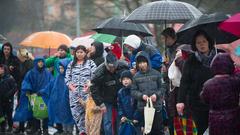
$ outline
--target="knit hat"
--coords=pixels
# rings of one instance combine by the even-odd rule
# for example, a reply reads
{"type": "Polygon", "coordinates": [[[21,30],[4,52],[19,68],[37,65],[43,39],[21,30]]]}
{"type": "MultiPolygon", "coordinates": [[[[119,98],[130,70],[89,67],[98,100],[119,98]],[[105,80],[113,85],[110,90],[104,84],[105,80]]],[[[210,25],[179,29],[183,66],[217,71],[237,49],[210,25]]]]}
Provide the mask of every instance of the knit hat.
{"type": "Polygon", "coordinates": [[[118,64],[118,61],[116,56],[110,52],[109,52],[105,58],[105,66],[109,68],[117,68],[118,64]]]}
{"type": "Polygon", "coordinates": [[[120,78],[122,82],[123,78],[126,78],[124,77],[131,79],[131,81],[133,77],[130,71],[128,70],[126,70],[121,73],[121,77],[120,78]]]}
{"type": "Polygon", "coordinates": [[[211,65],[211,69],[214,75],[229,74],[233,74],[234,72],[234,63],[229,54],[225,53],[219,53],[219,55],[218,53],[212,61],[211,65]]]}
{"type": "Polygon", "coordinates": [[[127,37],[126,38],[123,44],[126,45],[128,45],[134,48],[134,49],[138,49],[141,43],[141,40],[138,36],[134,35],[130,35],[127,37]]]}

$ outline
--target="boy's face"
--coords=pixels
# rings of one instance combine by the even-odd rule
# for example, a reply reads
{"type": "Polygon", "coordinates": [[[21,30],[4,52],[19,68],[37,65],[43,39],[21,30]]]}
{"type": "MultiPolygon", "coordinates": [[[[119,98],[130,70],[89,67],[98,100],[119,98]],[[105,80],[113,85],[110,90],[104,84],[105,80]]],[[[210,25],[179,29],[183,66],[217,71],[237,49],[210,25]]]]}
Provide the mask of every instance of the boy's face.
{"type": "Polygon", "coordinates": [[[140,71],[145,72],[148,70],[148,63],[144,61],[138,63],[138,67],[140,71]]]}
{"type": "Polygon", "coordinates": [[[64,72],[64,67],[63,66],[59,66],[59,70],[62,75],[64,72]]]}
{"type": "Polygon", "coordinates": [[[122,84],[126,87],[132,84],[132,80],[130,78],[124,77],[122,80],[122,84]]]}
{"type": "Polygon", "coordinates": [[[44,64],[42,60],[38,61],[37,65],[38,65],[39,68],[43,68],[44,64]]]}
{"type": "Polygon", "coordinates": [[[0,67],[0,76],[4,74],[4,67],[0,67]]]}
{"type": "Polygon", "coordinates": [[[58,50],[59,56],[61,58],[62,58],[66,57],[66,53],[67,54],[65,50],[61,49],[58,50]]]}

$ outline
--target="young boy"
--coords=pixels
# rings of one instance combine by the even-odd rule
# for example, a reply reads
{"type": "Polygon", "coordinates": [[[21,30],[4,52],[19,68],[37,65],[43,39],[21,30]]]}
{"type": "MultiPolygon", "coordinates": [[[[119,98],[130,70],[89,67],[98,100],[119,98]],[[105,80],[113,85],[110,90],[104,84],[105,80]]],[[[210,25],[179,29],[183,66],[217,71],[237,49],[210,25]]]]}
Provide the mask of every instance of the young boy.
{"type": "Polygon", "coordinates": [[[13,99],[14,93],[15,93],[17,89],[17,85],[14,79],[8,72],[7,66],[0,64],[0,100],[0,124],[1,128],[0,132],[5,132],[6,126],[6,122],[8,123],[8,129],[11,129],[12,127],[12,119],[13,103],[13,99]],[[6,120],[5,119],[6,117],[6,120]]]}
{"type": "MultiPolygon", "coordinates": [[[[163,104],[164,90],[161,85],[161,76],[159,72],[158,71],[151,68],[151,64],[149,60],[148,55],[146,52],[142,51],[143,52],[139,52],[136,56],[136,67],[138,71],[133,78],[133,84],[131,89],[131,93],[134,98],[138,100],[137,107],[143,118],[144,114],[144,107],[148,98],[152,98],[151,99],[153,103],[153,106],[155,109],[154,121],[153,122],[151,131],[148,135],[162,135],[164,134],[163,129],[162,108],[163,104]]],[[[142,127],[143,125],[144,127],[144,121],[143,123],[142,127]]]]}
{"type": "Polygon", "coordinates": [[[128,70],[124,70],[126,71],[123,71],[120,78],[123,86],[124,87],[120,89],[118,93],[118,114],[121,121],[120,123],[121,123],[119,130],[119,135],[123,135],[127,134],[130,135],[134,135],[136,134],[136,130],[134,126],[133,128],[133,123],[135,126],[138,122],[140,117],[138,112],[137,111],[137,101],[132,98],[131,94],[132,76],[131,72],[128,70]],[[130,129],[132,130],[126,130],[126,126],[130,126],[130,129]]]}

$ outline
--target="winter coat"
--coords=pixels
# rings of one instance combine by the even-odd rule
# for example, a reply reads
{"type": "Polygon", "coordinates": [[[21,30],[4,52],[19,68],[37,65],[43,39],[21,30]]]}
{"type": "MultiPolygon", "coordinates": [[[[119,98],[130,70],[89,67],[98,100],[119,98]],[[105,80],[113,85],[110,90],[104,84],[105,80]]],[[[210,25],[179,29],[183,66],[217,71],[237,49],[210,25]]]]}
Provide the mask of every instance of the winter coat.
{"type": "Polygon", "coordinates": [[[194,54],[191,54],[187,60],[186,61],[184,65],[180,86],[178,93],[178,97],[177,102],[180,103],[189,103],[190,107],[193,108],[203,110],[207,110],[209,109],[207,104],[204,103],[200,98],[200,93],[202,89],[204,82],[213,77],[213,74],[209,67],[205,66],[198,60],[194,54]],[[187,95],[189,99],[186,101],[187,95]]]}
{"type": "Polygon", "coordinates": [[[4,74],[4,76],[2,77],[0,77],[0,95],[1,99],[0,100],[3,101],[2,104],[5,100],[6,101],[13,98],[14,94],[17,90],[17,85],[13,77],[9,74],[4,74]]]}
{"type": "MultiPolygon", "coordinates": [[[[154,94],[156,94],[157,98],[157,101],[152,103],[154,104],[153,105],[156,110],[160,110],[162,109],[164,93],[165,91],[163,87],[162,89],[161,82],[161,75],[158,71],[151,68],[150,61],[148,57],[148,54],[142,51],[143,52],[138,53],[136,57],[136,59],[141,56],[141,57],[145,57],[148,61],[148,71],[144,72],[138,71],[133,78],[133,82],[132,86],[131,91],[132,96],[138,101],[137,107],[142,110],[146,104],[146,103],[142,98],[143,95],[147,95],[149,97],[153,95],[154,94]]],[[[136,63],[138,64],[138,60],[136,63]]]]}
{"type": "MultiPolygon", "coordinates": [[[[70,124],[74,125],[74,121],[71,113],[69,101],[69,90],[65,83],[64,79],[65,75],[65,72],[61,74],[58,67],[58,74],[55,79],[54,79],[48,84],[46,88],[39,91],[38,93],[43,96],[45,100],[44,101],[45,103],[48,107],[48,111],[49,123],[54,124],[52,123],[70,124]]],[[[59,65],[63,66],[66,72],[67,66],[70,61],[68,58],[64,58],[66,59],[62,59],[59,61],[59,65]]]]}
{"type": "Polygon", "coordinates": [[[129,87],[124,87],[120,89],[118,93],[118,113],[120,120],[122,117],[126,117],[130,120],[138,120],[139,122],[139,115],[141,114],[138,114],[137,109],[137,102],[131,95],[131,88],[129,87]]]}
{"type": "Polygon", "coordinates": [[[225,74],[225,76],[216,76],[210,79],[204,83],[203,92],[202,90],[201,96],[204,101],[210,106],[209,117],[209,130],[211,135],[236,135],[240,133],[240,108],[239,104],[240,84],[240,74],[236,75],[233,75],[234,67],[233,62],[228,54],[220,54],[215,58],[211,65],[212,72],[216,75],[220,75],[225,74]]]}
{"type": "MultiPolygon", "coordinates": [[[[27,72],[22,83],[20,99],[19,104],[17,107],[15,114],[13,119],[16,121],[26,121],[32,118],[32,112],[30,108],[29,107],[29,101],[27,96],[25,95],[28,93],[32,94],[35,93],[39,92],[39,90],[44,89],[48,84],[51,81],[52,77],[51,73],[45,68],[45,61],[43,57],[38,57],[40,58],[35,58],[34,62],[34,66],[31,70],[27,72]],[[40,70],[37,64],[41,59],[44,63],[43,69],[42,67],[40,70]]],[[[43,98],[43,100],[46,100],[44,97],[43,98]]]]}
{"type": "Polygon", "coordinates": [[[136,62],[136,57],[137,53],[141,51],[145,51],[149,56],[150,61],[152,68],[158,70],[159,72],[161,67],[162,61],[162,57],[159,51],[154,47],[150,45],[144,44],[146,43],[141,42],[141,44],[138,49],[134,50],[130,59],[131,64],[131,68],[133,66],[133,62],[136,62]]]}
{"type": "Polygon", "coordinates": [[[119,80],[120,78],[120,76],[123,71],[128,69],[128,64],[122,61],[118,61],[118,66],[115,72],[116,73],[110,73],[107,69],[104,63],[99,66],[95,71],[93,75],[93,77],[91,81],[92,82],[92,86],[90,88],[92,95],[93,98],[97,106],[99,106],[103,103],[106,102],[112,104],[116,106],[117,104],[117,93],[118,91],[122,86],[119,80]]]}
{"type": "MultiPolygon", "coordinates": [[[[21,63],[20,64],[20,69],[19,67],[20,71],[20,84],[22,82],[26,74],[29,70],[33,68],[33,61],[30,59],[29,59],[21,63]]],[[[21,84],[20,85],[21,87],[21,84]]]]}
{"type": "Polygon", "coordinates": [[[4,46],[3,44],[2,49],[0,55],[0,64],[2,64],[7,65],[9,72],[13,77],[17,83],[17,85],[20,81],[20,75],[19,66],[20,62],[18,58],[13,54],[13,49],[11,45],[10,50],[11,48],[10,53],[10,55],[8,59],[6,61],[3,51],[4,46]],[[13,66],[14,68],[12,71],[10,70],[9,69],[10,66],[13,66]]]}

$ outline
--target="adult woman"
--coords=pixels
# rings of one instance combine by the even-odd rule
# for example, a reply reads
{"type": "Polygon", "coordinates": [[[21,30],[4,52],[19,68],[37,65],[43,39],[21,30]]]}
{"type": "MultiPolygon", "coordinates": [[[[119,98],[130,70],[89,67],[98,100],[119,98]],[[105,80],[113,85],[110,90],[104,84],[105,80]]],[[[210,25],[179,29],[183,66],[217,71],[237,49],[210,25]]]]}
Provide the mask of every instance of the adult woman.
{"type": "Polygon", "coordinates": [[[86,134],[85,123],[85,111],[84,106],[81,101],[85,101],[86,100],[88,95],[87,94],[83,89],[87,82],[87,81],[91,79],[91,74],[95,71],[96,67],[95,63],[91,60],[87,60],[87,51],[85,47],[80,45],[75,49],[73,61],[69,64],[66,71],[65,82],[69,89],[70,105],[72,114],[80,132],[80,135],[82,135],[86,134]]]}
{"type": "Polygon", "coordinates": [[[207,128],[208,126],[208,115],[209,109],[208,105],[201,101],[200,97],[200,93],[202,89],[202,87],[205,81],[213,77],[213,74],[210,69],[210,64],[213,58],[216,54],[216,50],[214,47],[214,42],[205,31],[200,30],[195,33],[193,40],[192,46],[192,50],[195,52],[191,55],[190,55],[184,66],[183,71],[180,87],[178,94],[177,105],[176,103],[177,110],[179,114],[182,114],[184,109],[186,105],[186,100],[188,96],[188,98],[189,108],[192,114],[192,115],[197,127],[199,135],[202,135],[207,128]]]}
{"type": "Polygon", "coordinates": [[[233,74],[234,70],[234,63],[231,58],[229,54],[223,53],[216,56],[211,64],[211,68],[215,76],[204,83],[203,90],[201,94],[201,96],[206,103],[209,104],[210,108],[209,117],[209,129],[210,135],[235,135],[240,133],[240,120],[239,122],[240,116],[239,96],[240,90],[240,74],[238,73],[235,75],[233,74]]]}

